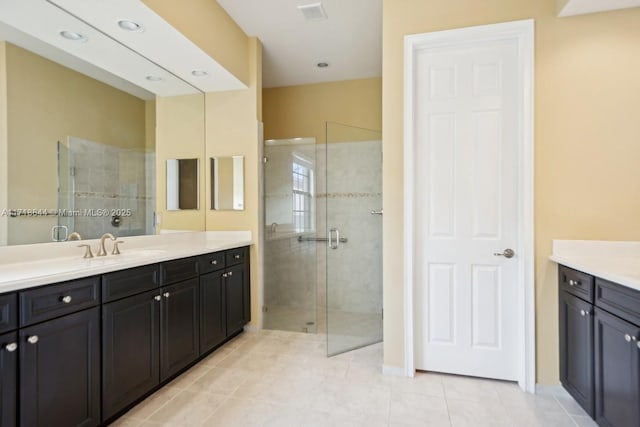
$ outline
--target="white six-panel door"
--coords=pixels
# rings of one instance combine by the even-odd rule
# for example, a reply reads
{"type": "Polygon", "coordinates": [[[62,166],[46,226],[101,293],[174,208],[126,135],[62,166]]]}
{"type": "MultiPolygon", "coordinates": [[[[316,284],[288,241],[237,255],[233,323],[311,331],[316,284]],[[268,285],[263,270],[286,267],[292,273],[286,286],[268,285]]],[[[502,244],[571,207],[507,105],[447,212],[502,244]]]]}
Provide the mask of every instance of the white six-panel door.
{"type": "Polygon", "coordinates": [[[518,334],[519,321],[518,312],[518,252],[511,258],[499,255],[509,248],[517,251],[519,247],[518,174],[518,46],[514,39],[417,52],[414,61],[414,123],[415,152],[414,211],[415,342],[415,369],[512,380],[518,380],[520,361],[518,334]]]}

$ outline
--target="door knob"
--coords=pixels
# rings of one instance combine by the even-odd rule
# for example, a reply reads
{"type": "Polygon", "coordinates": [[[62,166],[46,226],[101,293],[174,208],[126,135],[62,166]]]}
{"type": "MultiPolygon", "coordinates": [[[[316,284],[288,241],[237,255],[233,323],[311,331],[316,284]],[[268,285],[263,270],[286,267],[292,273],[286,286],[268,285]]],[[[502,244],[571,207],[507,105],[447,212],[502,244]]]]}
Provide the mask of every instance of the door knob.
{"type": "Polygon", "coordinates": [[[506,258],[512,258],[515,254],[515,253],[512,249],[508,248],[506,249],[505,249],[503,253],[494,253],[494,256],[503,256],[506,258]]]}

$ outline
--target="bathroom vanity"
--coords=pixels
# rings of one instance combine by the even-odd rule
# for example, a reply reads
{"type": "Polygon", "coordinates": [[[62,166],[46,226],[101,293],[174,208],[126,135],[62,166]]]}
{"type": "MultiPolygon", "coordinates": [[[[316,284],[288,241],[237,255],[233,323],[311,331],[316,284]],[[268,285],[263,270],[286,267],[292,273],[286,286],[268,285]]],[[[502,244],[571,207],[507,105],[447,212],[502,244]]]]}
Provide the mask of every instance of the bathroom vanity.
{"type": "Polygon", "coordinates": [[[554,255],[550,258],[558,263],[560,374],[561,384],[600,426],[613,427],[636,427],[640,425],[640,283],[639,245],[634,242],[602,242],[554,241],[554,255]]]}
{"type": "Polygon", "coordinates": [[[0,265],[0,426],[95,426],[107,424],[243,330],[244,325],[250,321],[249,236],[215,238],[221,234],[204,232],[125,239],[121,255],[109,255],[100,259],[82,260],[82,251],[76,248],[78,258],[58,257],[59,268],[52,273],[51,260],[35,260],[30,263],[0,265]],[[126,242],[132,243],[127,257],[126,242]],[[85,267],[79,269],[77,259],[81,260],[85,267]]]}

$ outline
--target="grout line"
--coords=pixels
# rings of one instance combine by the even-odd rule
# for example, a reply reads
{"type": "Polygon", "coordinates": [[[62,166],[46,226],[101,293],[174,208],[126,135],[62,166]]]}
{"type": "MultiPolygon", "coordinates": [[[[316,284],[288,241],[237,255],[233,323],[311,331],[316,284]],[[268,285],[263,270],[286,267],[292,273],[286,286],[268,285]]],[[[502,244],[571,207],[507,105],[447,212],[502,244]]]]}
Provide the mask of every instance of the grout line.
{"type": "Polygon", "coordinates": [[[577,427],[579,427],[576,420],[574,419],[572,414],[570,414],[566,408],[562,404],[558,399],[558,396],[553,395],[553,397],[556,402],[562,409],[565,413],[570,419],[574,424],[577,427]]]}

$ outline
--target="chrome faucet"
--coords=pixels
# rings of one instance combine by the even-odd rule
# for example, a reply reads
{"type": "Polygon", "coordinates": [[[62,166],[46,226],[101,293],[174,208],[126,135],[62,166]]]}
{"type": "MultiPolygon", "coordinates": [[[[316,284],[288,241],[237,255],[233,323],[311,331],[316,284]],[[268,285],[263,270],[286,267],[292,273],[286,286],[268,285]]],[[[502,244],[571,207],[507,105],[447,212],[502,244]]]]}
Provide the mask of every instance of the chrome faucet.
{"type": "Polygon", "coordinates": [[[82,239],[81,235],[77,232],[73,231],[69,236],[67,240],[69,241],[76,240],[82,240],[82,239]]]}
{"type": "Polygon", "coordinates": [[[116,240],[116,238],[110,233],[106,233],[101,236],[99,248],[97,254],[95,255],[99,257],[102,256],[106,256],[107,254],[105,246],[105,241],[108,237],[112,240],[116,240]]]}

